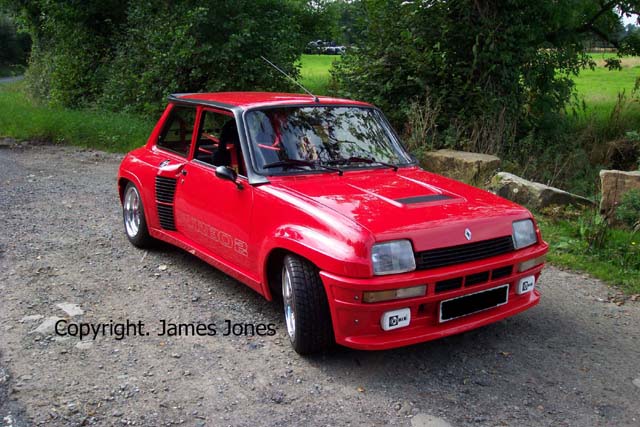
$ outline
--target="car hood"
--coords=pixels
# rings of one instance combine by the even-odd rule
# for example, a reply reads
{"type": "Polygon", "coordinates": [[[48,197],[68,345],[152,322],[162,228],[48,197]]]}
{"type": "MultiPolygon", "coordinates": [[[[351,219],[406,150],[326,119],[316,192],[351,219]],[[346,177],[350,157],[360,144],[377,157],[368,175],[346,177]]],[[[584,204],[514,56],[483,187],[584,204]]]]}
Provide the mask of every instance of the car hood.
{"type": "Polygon", "coordinates": [[[411,238],[415,250],[419,251],[474,242],[512,234],[512,225],[513,220],[532,217],[525,208],[483,190],[434,174],[426,172],[416,167],[400,168],[397,172],[385,169],[345,172],[343,176],[323,174],[282,178],[271,183],[303,198],[309,199],[356,222],[371,232],[377,241],[411,238]],[[471,239],[467,239],[467,228],[471,233],[471,239]]]}

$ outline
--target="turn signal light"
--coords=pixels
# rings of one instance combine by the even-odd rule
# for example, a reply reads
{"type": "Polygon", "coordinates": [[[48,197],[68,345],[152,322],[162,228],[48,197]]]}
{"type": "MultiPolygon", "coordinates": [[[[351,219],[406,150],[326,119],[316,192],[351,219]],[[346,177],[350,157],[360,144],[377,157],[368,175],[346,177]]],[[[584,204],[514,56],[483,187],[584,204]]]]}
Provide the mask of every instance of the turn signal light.
{"type": "Polygon", "coordinates": [[[370,303],[380,302],[408,298],[417,297],[426,295],[426,285],[425,285],[406,288],[400,288],[391,290],[377,291],[366,291],[363,295],[363,302],[370,303]]]}
{"type": "Polygon", "coordinates": [[[523,262],[518,265],[518,272],[523,272],[541,264],[545,262],[546,256],[547,255],[542,255],[542,256],[523,262]]]}

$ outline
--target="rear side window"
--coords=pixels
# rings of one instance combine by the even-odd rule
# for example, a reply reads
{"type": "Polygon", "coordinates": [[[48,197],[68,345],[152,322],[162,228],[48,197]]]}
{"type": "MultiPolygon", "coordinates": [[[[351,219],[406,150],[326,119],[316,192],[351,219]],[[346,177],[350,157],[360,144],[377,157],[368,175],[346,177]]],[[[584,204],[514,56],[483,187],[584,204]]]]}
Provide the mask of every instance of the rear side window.
{"type": "Polygon", "coordinates": [[[157,144],[158,147],[174,152],[182,156],[187,157],[191,142],[196,113],[196,108],[185,106],[174,106],[160,134],[157,144]]]}

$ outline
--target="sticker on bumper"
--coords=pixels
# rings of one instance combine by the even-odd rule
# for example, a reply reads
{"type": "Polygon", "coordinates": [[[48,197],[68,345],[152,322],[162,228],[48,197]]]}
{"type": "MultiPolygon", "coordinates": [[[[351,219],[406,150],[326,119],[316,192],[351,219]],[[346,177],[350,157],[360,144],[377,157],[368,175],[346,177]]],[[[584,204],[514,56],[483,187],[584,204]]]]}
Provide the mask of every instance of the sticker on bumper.
{"type": "Polygon", "coordinates": [[[520,295],[525,293],[530,292],[534,289],[535,285],[535,277],[532,275],[520,279],[518,283],[518,285],[516,289],[517,294],[520,295]]]}
{"type": "Polygon", "coordinates": [[[403,309],[395,310],[384,313],[381,319],[381,326],[383,330],[387,331],[396,329],[408,326],[410,323],[410,319],[411,317],[409,308],[405,308],[403,309]]]}

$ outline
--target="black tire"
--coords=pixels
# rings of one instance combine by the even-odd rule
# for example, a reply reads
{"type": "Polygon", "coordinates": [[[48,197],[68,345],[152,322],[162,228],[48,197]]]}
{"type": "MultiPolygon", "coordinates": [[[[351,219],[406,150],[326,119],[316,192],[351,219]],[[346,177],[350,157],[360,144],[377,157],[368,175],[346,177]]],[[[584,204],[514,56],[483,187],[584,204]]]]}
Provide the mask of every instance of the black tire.
{"type": "Polygon", "coordinates": [[[283,262],[281,279],[283,290],[283,305],[285,313],[285,323],[287,327],[287,334],[294,349],[298,354],[305,355],[315,353],[329,349],[334,343],[334,337],[330,312],[327,297],[317,269],[312,263],[294,255],[285,255],[283,262]],[[287,297],[285,289],[285,274],[288,274],[291,286],[290,305],[293,309],[294,317],[294,330],[292,335],[287,320],[287,297]]]}
{"type": "Polygon", "coordinates": [[[123,220],[125,233],[129,241],[135,246],[141,248],[148,248],[152,246],[155,240],[149,235],[143,203],[139,190],[131,181],[126,186],[123,195],[123,220]],[[128,205],[131,201],[127,197],[137,197],[138,203],[135,213],[133,211],[128,205]],[[138,219],[138,224],[136,229],[134,230],[130,223],[129,225],[127,220],[131,220],[132,216],[136,216],[138,219]]]}

